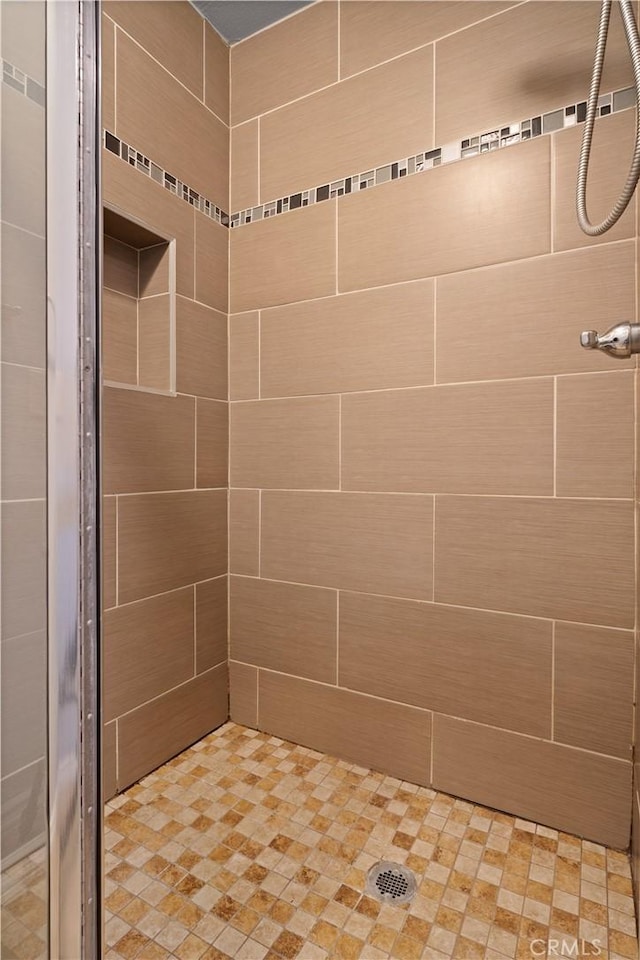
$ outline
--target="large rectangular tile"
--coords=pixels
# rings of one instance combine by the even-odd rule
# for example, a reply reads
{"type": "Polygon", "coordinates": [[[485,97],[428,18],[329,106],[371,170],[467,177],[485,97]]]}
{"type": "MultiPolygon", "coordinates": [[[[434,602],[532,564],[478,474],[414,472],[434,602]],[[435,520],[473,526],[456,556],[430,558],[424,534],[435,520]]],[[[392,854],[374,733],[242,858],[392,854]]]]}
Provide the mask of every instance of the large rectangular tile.
{"type": "Polygon", "coordinates": [[[194,485],[195,435],[195,400],[191,397],[169,397],[138,391],[105,387],[103,395],[103,489],[106,494],[129,493],[149,491],[192,489],[194,485]]]}
{"type": "Polygon", "coordinates": [[[214,668],[126,715],[118,721],[118,786],[121,790],[174,756],[224,722],[228,716],[227,672],[226,663],[214,668]]]}
{"type": "Polygon", "coordinates": [[[433,48],[429,46],[360,75],[341,82],[262,117],[260,121],[260,200],[264,202],[286,194],[389,163],[396,158],[410,156],[433,147],[433,48]]]}
{"type": "Polygon", "coordinates": [[[138,381],[140,386],[165,391],[173,389],[171,366],[172,339],[170,298],[168,293],[158,296],[141,299],[138,303],[138,381]]]}
{"type": "Polygon", "coordinates": [[[228,307],[229,230],[197,211],[195,215],[196,241],[195,256],[196,264],[195,281],[196,299],[225,313],[228,307]]]}
{"type": "Polygon", "coordinates": [[[3,82],[0,92],[0,102],[2,115],[1,128],[3,143],[12,145],[10,150],[5,147],[0,175],[0,186],[2,193],[2,220],[42,238],[45,234],[46,213],[45,126],[46,111],[35,102],[3,82]]]}
{"type": "Polygon", "coordinates": [[[222,662],[226,661],[228,645],[227,628],[228,588],[227,575],[215,579],[197,584],[196,588],[196,672],[201,673],[222,662]]]}
{"type": "Polygon", "coordinates": [[[349,395],[342,398],[341,440],[342,489],[520,495],[549,495],[553,493],[554,401],[552,379],[429,387],[413,390],[387,391],[349,395]]]}
{"type": "Polygon", "coordinates": [[[230,661],[229,666],[230,719],[234,722],[253,728],[257,728],[257,697],[258,671],[256,667],[230,661]]]}
{"type": "Polygon", "coordinates": [[[539,255],[550,251],[550,175],[549,138],[545,137],[489,154],[429,170],[425,174],[387,183],[367,191],[340,198],[338,202],[339,291],[345,291],[450,273],[478,266],[539,255]]]}
{"type": "Polygon", "coordinates": [[[230,64],[230,48],[216,31],[205,21],[204,26],[205,43],[204,47],[205,69],[205,103],[224,123],[229,124],[230,64]]]}
{"type": "MultiPolygon", "coordinates": [[[[228,207],[229,141],[228,128],[201,103],[129,38],[120,32],[117,43],[117,135],[224,209],[228,207]],[[199,131],[194,138],[193,130],[199,131]]],[[[199,48],[201,58],[203,42],[201,32],[199,48]]],[[[186,58],[181,50],[181,62],[186,58]]]]}
{"type": "Polygon", "coordinates": [[[233,487],[313,489],[337,488],[339,484],[339,444],[340,418],[338,397],[314,397],[280,400],[244,401],[230,404],[230,482],[233,487]]]}
{"type": "Polygon", "coordinates": [[[571,377],[559,377],[557,383],[557,480],[557,496],[581,497],[634,497],[634,373],[629,371],[571,377]]]}
{"type": "Polygon", "coordinates": [[[295,678],[259,670],[259,728],[275,735],[385,773],[411,782],[428,785],[430,780],[429,762],[430,752],[431,714],[426,711],[295,678]]]}
{"type": "Polygon", "coordinates": [[[119,0],[107,0],[103,6],[104,12],[132,37],[171,74],[201,100],[203,99],[203,19],[193,6],[172,0],[147,0],[144,4],[119,0]]]}
{"type": "Polygon", "coordinates": [[[109,289],[126,295],[133,298],[137,298],[139,293],[138,286],[138,275],[139,269],[138,250],[132,246],[105,234],[103,241],[103,286],[109,289]]]}
{"type": "Polygon", "coordinates": [[[44,239],[2,221],[0,225],[0,268],[2,272],[2,302],[0,306],[0,348],[3,361],[43,368],[46,362],[46,247],[44,239]]]}
{"type": "Polygon", "coordinates": [[[194,653],[194,587],[189,587],[105,611],[103,620],[104,648],[103,660],[104,720],[109,721],[164,693],[193,676],[195,672],[194,653]]]}
{"type": "Polygon", "coordinates": [[[176,239],[176,288],[178,293],[191,298],[194,294],[194,211],[184,202],[150,178],[143,175],[105,149],[102,153],[102,165],[104,202],[114,206],[141,221],[150,229],[166,237],[176,239]]]}
{"type": "Polygon", "coordinates": [[[102,554],[102,610],[108,609],[116,604],[117,591],[116,574],[117,564],[116,557],[117,497],[102,497],[102,523],[101,532],[102,554]]]}
{"type": "Polygon", "coordinates": [[[634,638],[631,632],[559,622],[555,624],[554,715],[554,740],[628,760],[631,756],[633,708],[634,664],[634,638]]]}
{"type": "Polygon", "coordinates": [[[631,765],[622,761],[435,714],[434,720],[433,786],[437,789],[498,809],[617,848],[626,848],[629,841],[631,765]]]}
{"type": "Polygon", "coordinates": [[[229,572],[250,576],[258,576],[260,568],[260,490],[229,490],[229,572]]]}
{"type": "Polygon", "coordinates": [[[507,2],[487,2],[480,0],[472,3],[464,2],[441,2],[394,0],[393,4],[384,0],[370,0],[366,4],[355,0],[344,0],[340,6],[340,54],[341,76],[346,77],[414,49],[501,11],[511,5],[507,2]]]}
{"type": "Polygon", "coordinates": [[[259,120],[254,120],[233,128],[230,133],[231,141],[230,202],[230,210],[235,211],[257,205],[259,201],[259,120]]]}
{"type": "Polygon", "coordinates": [[[216,399],[227,400],[227,320],[225,315],[202,304],[177,296],[176,301],[176,382],[178,392],[216,399]]]}
{"type": "Polygon", "coordinates": [[[136,385],[138,380],[138,300],[104,287],[102,294],[102,373],[105,381],[136,385]]]}
{"type": "Polygon", "coordinates": [[[117,792],[117,723],[114,721],[103,726],[102,747],[102,777],[103,803],[112,798],[117,792]]]}
{"type": "Polygon", "coordinates": [[[432,598],[432,533],[433,503],[430,497],[406,495],[262,491],[261,575],[267,578],[427,600],[432,598]]]}
{"type": "Polygon", "coordinates": [[[47,612],[46,604],[47,578],[46,560],[47,549],[46,504],[44,500],[3,502],[1,514],[0,559],[2,578],[0,585],[0,598],[2,609],[2,638],[8,638],[35,633],[45,628],[47,612]]]}
{"type": "MultiPolygon", "coordinates": [[[[554,173],[555,187],[553,215],[553,250],[563,250],[629,238],[635,236],[636,197],[619,220],[604,236],[592,238],[583,233],[577,222],[575,207],[575,187],[582,132],[582,125],[554,135],[555,147],[554,173]]],[[[591,223],[599,223],[610,211],[617,199],[627,175],[629,159],[632,153],[635,133],[635,118],[631,110],[598,119],[595,130],[588,179],[587,210],[591,223]]]]}
{"type": "Polygon", "coordinates": [[[231,107],[231,121],[233,125],[310,93],[338,80],[338,4],[334,2],[322,2],[299,12],[295,16],[232,46],[230,56],[230,68],[232,80],[231,107]]]}
{"type": "MultiPolygon", "coordinates": [[[[599,12],[598,4],[577,1],[570,3],[542,2],[523,4],[439,42],[436,69],[436,140],[440,143],[487,130],[585,99],[590,79],[599,12]]],[[[632,79],[620,16],[612,16],[606,62],[601,90],[608,91],[629,85],[632,79]]]]}
{"type": "MultiPolygon", "coordinates": [[[[0,825],[0,845],[3,855],[7,860],[17,854],[15,860],[23,859],[25,848],[43,847],[46,843],[47,817],[47,807],[46,786],[47,780],[46,759],[43,758],[0,780],[0,803],[3,813],[0,825]]],[[[46,908],[43,902],[40,908],[33,903],[34,893],[29,897],[23,893],[29,913],[25,913],[25,920],[28,916],[31,922],[35,921],[38,925],[46,923],[46,908]]]]}
{"type": "Polygon", "coordinates": [[[361,692],[537,736],[551,736],[552,661],[552,623],[503,614],[356,594],[340,593],[338,684],[361,692]]]}
{"type": "Polygon", "coordinates": [[[230,655],[233,660],[328,683],[336,683],[337,627],[337,596],[334,590],[250,578],[232,577],[230,583],[230,655]]]}
{"type": "Polygon", "coordinates": [[[260,391],[260,316],[257,311],[229,317],[229,396],[231,400],[250,399],[258,398],[260,391]]]}
{"type": "Polygon", "coordinates": [[[46,489],[47,446],[46,405],[46,378],[43,370],[2,363],[0,369],[0,434],[2,442],[2,455],[0,461],[0,482],[3,500],[22,500],[44,498],[46,489]]]}
{"type": "Polygon", "coordinates": [[[228,406],[226,402],[206,400],[199,397],[196,402],[197,408],[197,446],[196,469],[196,487],[207,488],[228,487],[228,445],[229,435],[228,406]]]}
{"type": "Polygon", "coordinates": [[[271,308],[262,312],[260,320],[260,372],[262,396],[279,396],[330,393],[423,385],[433,383],[433,281],[426,280],[271,308]]]}
{"type": "MultiPolygon", "coordinates": [[[[582,329],[601,326],[603,316],[635,317],[635,278],[634,243],[630,241],[544,257],[446,276],[437,280],[436,380],[440,382],[524,377],[611,369],[611,359],[599,351],[586,351],[579,346],[579,335],[582,329]]],[[[632,361],[617,361],[624,366],[631,366],[632,361]]]]}
{"type": "Polygon", "coordinates": [[[630,502],[548,499],[438,497],[436,504],[435,560],[435,598],[439,602],[622,627],[633,627],[633,506],[630,502]]]}
{"type": "Polygon", "coordinates": [[[101,18],[101,108],[102,112],[101,116],[103,127],[110,131],[115,131],[115,27],[113,21],[103,14],[101,18]]]}
{"type": "Polygon", "coordinates": [[[227,543],[226,490],[140,495],[120,498],[118,508],[118,560],[119,603],[124,603],[170,590],[192,583],[213,578],[227,572],[227,543]]]}
{"type": "Polygon", "coordinates": [[[4,5],[0,12],[0,56],[13,64],[41,84],[45,85],[46,75],[46,5],[41,2],[12,2],[4,5]]]}
{"type": "Polygon", "coordinates": [[[230,310],[235,313],[290,302],[332,295],[336,292],[336,209],[332,202],[325,203],[262,221],[231,231],[230,242],[230,310]]]}
{"type": "Polygon", "coordinates": [[[47,635],[45,629],[29,635],[2,640],[0,651],[2,666],[0,677],[0,718],[2,777],[7,776],[45,756],[48,748],[47,733],[47,635]]]}

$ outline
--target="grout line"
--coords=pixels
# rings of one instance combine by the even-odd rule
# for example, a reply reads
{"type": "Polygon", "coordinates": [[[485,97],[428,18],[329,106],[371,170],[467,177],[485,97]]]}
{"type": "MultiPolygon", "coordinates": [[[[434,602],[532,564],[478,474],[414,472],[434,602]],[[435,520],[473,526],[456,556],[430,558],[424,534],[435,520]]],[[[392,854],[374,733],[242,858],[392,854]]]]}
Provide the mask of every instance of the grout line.
{"type": "Polygon", "coordinates": [[[115,499],[115,607],[119,606],[119,498],[116,494],[115,499]]]}
{"type": "Polygon", "coordinates": [[[202,99],[202,103],[206,103],[206,29],[206,21],[203,16],[202,23],[202,99]]]}
{"type": "MultiPolygon", "coordinates": [[[[202,583],[209,583],[223,578],[228,575],[224,573],[216,576],[197,581],[193,584],[188,584],[184,586],[177,587],[157,593],[142,597],[116,605],[120,608],[131,606],[151,600],[167,596],[173,593],[177,593],[185,590],[192,586],[202,583]]],[[[107,610],[113,610],[116,606],[105,608],[107,610]]]]}
{"type": "Polygon", "coordinates": [[[431,725],[430,748],[430,767],[429,782],[431,789],[433,786],[434,753],[435,739],[435,715],[433,711],[431,713],[431,725]]]}
{"type": "Polygon", "coordinates": [[[198,489],[197,474],[198,444],[198,398],[194,396],[194,451],[193,474],[193,485],[194,489],[198,489]]]}
{"type": "Polygon", "coordinates": [[[258,578],[261,578],[261,567],[262,559],[261,555],[262,551],[262,491],[261,489],[257,492],[259,493],[258,506],[258,578]]]}
{"type": "Polygon", "coordinates": [[[254,665],[253,665],[256,671],[256,724],[259,729],[259,725],[260,693],[260,669],[254,665]]]}
{"type": "Polygon", "coordinates": [[[433,41],[432,64],[432,121],[431,125],[432,139],[432,147],[435,147],[436,141],[436,97],[437,75],[436,67],[437,45],[437,40],[433,41]]]}
{"type": "Polygon", "coordinates": [[[199,679],[216,670],[225,665],[223,660],[194,677],[190,677],[178,684],[162,691],[161,693],[137,704],[131,709],[124,712],[113,719],[119,720],[134,713],[140,709],[164,697],[189,684],[194,682],[194,679],[199,679]]]}
{"type": "Polygon", "coordinates": [[[436,497],[434,494],[433,501],[432,532],[432,602],[436,603],[436,501],[436,497]]]}
{"type": "Polygon", "coordinates": [[[258,330],[258,395],[257,400],[262,399],[261,388],[261,353],[262,345],[261,347],[262,332],[261,315],[262,311],[258,310],[257,324],[258,330]]]}
{"type": "Polygon", "coordinates": [[[555,687],[556,635],[556,621],[552,621],[551,644],[551,706],[550,729],[550,737],[551,741],[555,741],[555,687]]]}
{"type": "Polygon", "coordinates": [[[338,490],[342,490],[342,396],[340,393],[338,396],[338,490]]]}
{"type": "Polygon", "coordinates": [[[262,204],[262,188],[261,165],[261,118],[257,116],[257,175],[258,181],[257,185],[258,191],[258,205],[262,204]]]}
{"type": "Polygon", "coordinates": [[[118,49],[117,38],[119,28],[115,21],[112,20],[113,28],[113,90],[114,108],[113,112],[114,116],[114,130],[117,135],[117,122],[118,80],[118,49]]]}
{"type": "Polygon", "coordinates": [[[556,195],[556,140],[554,136],[550,136],[550,141],[550,250],[553,254],[555,245],[555,217],[556,195]]]}
{"type": "Polygon", "coordinates": [[[432,308],[433,314],[433,352],[432,369],[433,385],[437,385],[437,281],[438,277],[433,277],[433,284],[432,308]]]}
{"type": "Polygon", "coordinates": [[[342,73],[341,64],[341,47],[342,43],[341,32],[341,25],[342,11],[341,0],[337,0],[337,60],[338,82],[340,82],[342,78],[341,73],[342,73]]]}
{"type": "Polygon", "coordinates": [[[119,734],[118,717],[114,717],[115,729],[115,759],[116,781],[116,785],[118,789],[119,777],[119,766],[120,762],[119,751],[119,734]]]}
{"type": "MultiPolygon", "coordinates": [[[[136,304],[136,386],[141,386],[140,381],[140,301],[137,295],[135,300],[136,304]]],[[[137,291],[139,294],[140,261],[140,255],[138,250],[137,255],[137,273],[138,271],[137,282],[138,286],[137,291]]]]}
{"type": "Polygon", "coordinates": [[[340,591],[336,589],[336,677],[335,684],[339,686],[339,654],[340,632],[340,591]]]}
{"type": "Polygon", "coordinates": [[[339,204],[336,198],[335,209],[335,262],[334,266],[335,274],[335,295],[339,295],[340,292],[339,287],[339,204]]]}
{"type": "Polygon", "coordinates": [[[182,488],[166,490],[132,491],[120,491],[117,493],[105,493],[104,496],[117,496],[121,498],[131,498],[149,496],[175,495],[189,493],[187,494],[227,491],[227,486],[219,486],[221,487],[182,488]]]}
{"type": "Polygon", "coordinates": [[[553,452],[552,456],[553,470],[553,498],[557,497],[557,394],[558,376],[553,376],[553,415],[552,419],[553,437],[553,452]]]}
{"type": "Polygon", "coordinates": [[[194,625],[193,632],[193,677],[197,677],[197,616],[196,585],[192,583],[193,597],[193,621],[194,625]]]}
{"type": "MultiPolygon", "coordinates": [[[[523,500],[580,502],[612,504],[614,503],[633,504],[633,497],[602,497],[568,496],[556,498],[551,494],[532,493],[528,494],[478,493],[462,493],[438,490],[404,491],[381,489],[368,489],[328,487],[324,488],[309,488],[264,487],[264,492],[271,493],[304,494],[314,494],[342,496],[356,495],[362,496],[426,498],[436,496],[444,498],[499,500],[523,500]]],[[[224,490],[223,486],[190,490],[148,491],[120,494],[120,496],[134,497],[139,496],[202,492],[224,490]]],[[[262,489],[253,485],[245,486],[234,484],[234,490],[257,490],[262,489]]]]}

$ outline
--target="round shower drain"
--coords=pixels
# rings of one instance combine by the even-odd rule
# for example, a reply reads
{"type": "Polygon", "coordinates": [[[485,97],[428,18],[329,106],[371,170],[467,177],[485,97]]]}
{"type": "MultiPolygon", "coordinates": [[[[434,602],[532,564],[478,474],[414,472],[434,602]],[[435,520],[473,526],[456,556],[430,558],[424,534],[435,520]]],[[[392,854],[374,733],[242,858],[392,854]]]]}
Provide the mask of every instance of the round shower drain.
{"type": "Polygon", "coordinates": [[[416,891],[416,882],[414,874],[407,868],[400,864],[382,861],[370,868],[367,875],[366,892],[379,901],[397,904],[403,904],[412,900],[416,891]]]}

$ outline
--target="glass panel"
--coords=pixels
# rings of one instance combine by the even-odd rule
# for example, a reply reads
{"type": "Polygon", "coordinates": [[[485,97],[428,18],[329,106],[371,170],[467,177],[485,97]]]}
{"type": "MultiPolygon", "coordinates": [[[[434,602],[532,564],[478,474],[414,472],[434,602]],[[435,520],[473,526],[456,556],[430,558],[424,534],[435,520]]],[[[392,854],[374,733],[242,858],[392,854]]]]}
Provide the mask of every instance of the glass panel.
{"type": "Polygon", "coordinates": [[[0,299],[1,303],[0,362],[0,708],[1,737],[0,774],[1,959],[48,957],[47,755],[46,496],[46,270],[45,247],[45,3],[38,0],[4,0],[0,5],[0,50],[2,74],[0,85],[0,299]]]}

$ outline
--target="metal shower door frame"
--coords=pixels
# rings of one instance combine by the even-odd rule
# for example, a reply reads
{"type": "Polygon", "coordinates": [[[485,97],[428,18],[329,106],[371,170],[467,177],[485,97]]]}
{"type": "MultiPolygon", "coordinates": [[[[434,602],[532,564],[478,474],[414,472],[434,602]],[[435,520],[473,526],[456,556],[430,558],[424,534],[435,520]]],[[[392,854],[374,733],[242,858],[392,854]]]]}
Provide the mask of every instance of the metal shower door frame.
{"type": "Polygon", "coordinates": [[[47,5],[47,443],[48,563],[49,805],[49,955],[60,960],[91,960],[102,955],[101,891],[102,824],[100,740],[99,573],[99,303],[100,275],[99,84],[98,80],[100,5],[92,0],[48,0],[47,5]]]}

